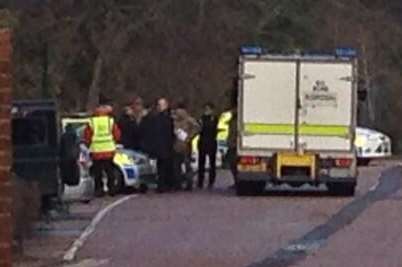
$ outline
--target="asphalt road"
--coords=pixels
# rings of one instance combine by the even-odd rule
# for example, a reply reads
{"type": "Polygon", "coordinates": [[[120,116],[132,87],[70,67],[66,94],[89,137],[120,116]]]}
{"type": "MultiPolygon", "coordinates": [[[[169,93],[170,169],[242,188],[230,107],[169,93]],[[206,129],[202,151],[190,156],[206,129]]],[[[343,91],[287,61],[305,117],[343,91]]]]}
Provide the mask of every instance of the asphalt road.
{"type": "Polygon", "coordinates": [[[402,237],[395,235],[395,231],[400,231],[400,222],[402,218],[401,169],[389,163],[360,169],[358,189],[355,198],[329,197],[325,191],[305,189],[296,191],[267,192],[264,196],[238,198],[227,187],[231,182],[229,172],[220,172],[217,188],[213,190],[173,193],[160,195],[152,193],[136,197],[112,210],[98,226],[96,231],[90,238],[78,254],[77,263],[92,261],[92,266],[141,267],[189,267],[206,266],[210,267],[279,266],[401,266],[402,256],[399,249],[402,245],[402,237]],[[373,246],[374,242],[381,244],[380,251],[373,246]],[[365,256],[369,252],[373,252],[372,258],[365,256]],[[377,265],[370,265],[371,261],[377,265]]]}

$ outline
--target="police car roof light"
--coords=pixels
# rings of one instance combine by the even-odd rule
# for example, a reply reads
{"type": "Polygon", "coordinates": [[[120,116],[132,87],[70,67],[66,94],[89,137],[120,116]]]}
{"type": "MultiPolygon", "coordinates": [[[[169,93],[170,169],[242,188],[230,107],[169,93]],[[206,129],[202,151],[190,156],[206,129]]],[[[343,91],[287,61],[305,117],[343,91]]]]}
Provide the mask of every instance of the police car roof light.
{"type": "Polygon", "coordinates": [[[338,47],[340,48],[336,48],[335,52],[336,56],[340,57],[344,57],[353,58],[357,56],[357,52],[356,49],[347,47],[338,47]]]}
{"type": "Polygon", "coordinates": [[[325,57],[332,56],[333,56],[333,53],[328,51],[322,50],[316,50],[312,49],[310,50],[306,50],[301,53],[305,56],[315,56],[322,57],[327,56],[325,57]]]}
{"type": "Polygon", "coordinates": [[[243,46],[240,48],[241,54],[246,55],[261,55],[263,53],[263,49],[261,47],[255,46],[243,46]]]}

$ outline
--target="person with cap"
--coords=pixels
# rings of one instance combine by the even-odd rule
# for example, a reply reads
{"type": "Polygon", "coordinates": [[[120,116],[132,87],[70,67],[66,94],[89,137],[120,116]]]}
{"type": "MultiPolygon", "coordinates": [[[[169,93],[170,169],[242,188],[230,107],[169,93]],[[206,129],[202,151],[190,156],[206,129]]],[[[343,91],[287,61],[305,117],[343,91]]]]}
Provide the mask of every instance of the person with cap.
{"type": "Polygon", "coordinates": [[[113,159],[116,152],[116,144],[120,141],[121,133],[117,124],[112,116],[113,108],[107,105],[100,105],[95,111],[84,131],[84,140],[89,147],[93,163],[92,170],[91,170],[95,180],[95,193],[96,197],[102,197],[105,193],[103,189],[104,188],[103,179],[103,173],[106,173],[108,190],[109,195],[114,196],[119,190],[114,173],[113,159]]]}

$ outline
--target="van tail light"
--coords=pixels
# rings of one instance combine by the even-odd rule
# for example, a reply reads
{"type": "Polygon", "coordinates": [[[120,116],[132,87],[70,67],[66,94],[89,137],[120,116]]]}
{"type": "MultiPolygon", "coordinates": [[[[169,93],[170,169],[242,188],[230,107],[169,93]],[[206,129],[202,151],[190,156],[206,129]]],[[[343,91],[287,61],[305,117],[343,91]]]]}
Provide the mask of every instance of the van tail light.
{"type": "Polygon", "coordinates": [[[335,162],[336,167],[347,168],[351,166],[353,162],[353,160],[352,159],[348,159],[344,158],[346,159],[336,159],[335,162]]]}
{"type": "Polygon", "coordinates": [[[250,156],[242,156],[244,157],[240,157],[239,162],[242,165],[255,165],[260,163],[260,159],[258,157],[250,156]]]}

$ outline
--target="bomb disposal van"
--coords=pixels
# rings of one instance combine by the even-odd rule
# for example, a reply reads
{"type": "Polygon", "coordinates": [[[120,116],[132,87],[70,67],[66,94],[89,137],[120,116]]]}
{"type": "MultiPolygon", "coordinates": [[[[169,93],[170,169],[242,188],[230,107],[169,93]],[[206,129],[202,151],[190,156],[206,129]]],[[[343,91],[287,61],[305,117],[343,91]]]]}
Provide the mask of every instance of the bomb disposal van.
{"type": "Polygon", "coordinates": [[[247,195],[261,192],[268,182],[275,184],[288,184],[296,187],[306,184],[317,186],[326,184],[330,192],[339,195],[354,195],[357,179],[356,156],[354,145],[357,108],[357,63],[355,51],[351,49],[337,49],[335,55],[281,55],[265,53],[261,48],[251,47],[243,47],[239,60],[238,135],[238,182],[236,190],[238,195],[247,195]]]}

